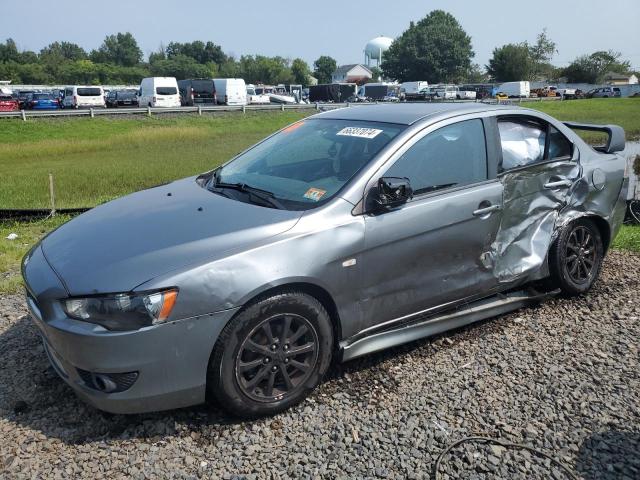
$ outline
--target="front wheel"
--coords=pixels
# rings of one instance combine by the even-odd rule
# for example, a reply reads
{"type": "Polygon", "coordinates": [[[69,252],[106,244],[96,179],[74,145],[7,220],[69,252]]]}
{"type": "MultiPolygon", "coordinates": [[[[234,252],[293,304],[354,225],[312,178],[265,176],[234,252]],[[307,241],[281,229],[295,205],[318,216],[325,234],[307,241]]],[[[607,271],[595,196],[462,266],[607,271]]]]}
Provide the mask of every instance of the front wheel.
{"type": "Polygon", "coordinates": [[[209,394],[217,400],[219,404],[237,416],[249,418],[274,414],[300,402],[318,385],[330,365],[333,347],[333,330],[329,316],[322,304],[315,298],[301,292],[286,292],[254,302],[238,314],[224,329],[215,345],[210,362],[207,385],[209,394]]]}
{"type": "Polygon", "coordinates": [[[553,287],[560,288],[565,295],[573,296],[585,293],[592,287],[598,276],[602,265],[604,254],[604,248],[600,232],[594,222],[588,219],[579,219],[564,227],[552,246],[549,255],[550,279],[553,287]]]}

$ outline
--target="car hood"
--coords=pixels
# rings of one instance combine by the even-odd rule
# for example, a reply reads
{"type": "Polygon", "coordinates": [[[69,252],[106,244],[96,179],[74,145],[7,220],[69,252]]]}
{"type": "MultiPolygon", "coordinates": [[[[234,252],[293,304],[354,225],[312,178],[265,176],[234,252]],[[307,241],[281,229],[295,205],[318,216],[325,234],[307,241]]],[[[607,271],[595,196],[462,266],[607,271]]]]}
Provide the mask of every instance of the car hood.
{"type": "Polygon", "coordinates": [[[54,231],[42,241],[42,249],[47,260],[72,296],[90,294],[123,292],[132,290],[139,285],[159,275],[175,269],[250,247],[292,228],[303,212],[271,209],[226,198],[200,187],[193,177],[135,193],[99,206],[77,217],[54,231]]]}

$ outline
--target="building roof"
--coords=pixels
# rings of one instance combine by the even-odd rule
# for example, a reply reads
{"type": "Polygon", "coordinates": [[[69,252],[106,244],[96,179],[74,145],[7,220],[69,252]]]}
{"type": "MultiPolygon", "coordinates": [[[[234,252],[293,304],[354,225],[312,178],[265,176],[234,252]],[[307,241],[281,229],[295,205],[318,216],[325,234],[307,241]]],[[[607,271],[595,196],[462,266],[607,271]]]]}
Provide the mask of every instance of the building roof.
{"type": "Polygon", "coordinates": [[[507,108],[502,106],[478,103],[450,103],[412,103],[363,105],[332,110],[316,116],[329,119],[368,121],[411,125],[426,118],[440,114],[448,114],[452,116],[507,108]]]}
{"type": "Polygon", "coordinates": [[[345,75],[352,69],[359,66],[365,69],[370,73],[372,73],[370,69],[364,65],[360,64],[346,64],[348,65],[343,65],[338,67],[333,73],[333,76],[344,75],[345,75]]]}

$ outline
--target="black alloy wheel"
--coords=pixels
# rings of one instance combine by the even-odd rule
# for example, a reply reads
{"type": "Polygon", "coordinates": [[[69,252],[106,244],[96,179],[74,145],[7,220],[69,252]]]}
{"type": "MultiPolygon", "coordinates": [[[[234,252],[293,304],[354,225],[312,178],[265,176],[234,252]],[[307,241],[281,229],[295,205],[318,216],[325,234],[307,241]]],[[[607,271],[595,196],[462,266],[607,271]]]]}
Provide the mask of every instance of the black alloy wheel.
{"type": "Polygon", "coordinates": [[[278,413],[300,402],[319,384],[330,365],[334,348],[334,328],[330,317],[322,303],[316,298],[306,293],[290,290],[259,298],[250,302],[229,321],[218,337],[210,358],[207,376],[207,387],[208,397],[230,412],[240,417],[251,418],[278,413]]]}
{"type": "Polygon", "coordinates": [[[248,397],[254,400],[264,402],[273,402],[295,394],[309,377],[317,361],[319,348],[317,332],[311,323],[302,316],[290,314],[281,314],[265,319],[251,331],[242,344],[236,358],[235,372],[240,389],[248,397]]]}
{"type": "Polygon", "coordinates": [[[569,234],[566,245],[565,260],[565,267],[568,275],[575,283],[582,284],[590,281],[592,277],[596,263],[596,247],[594,238],[590,232],[586,227],[579,225],[574,228],[569,234]]]}
{"type": "Polygon", "coordinates": [[[565,296],[573,296],[585,293],[590,289],[598,277],[602,264],[605,252],[601,232],[593,220],[583,218],[574,221],[563,227],[550,249],[549,254],[549,264],[550,276],[547,282],[547,287],[553,289],[559,288],[565,296]]]}

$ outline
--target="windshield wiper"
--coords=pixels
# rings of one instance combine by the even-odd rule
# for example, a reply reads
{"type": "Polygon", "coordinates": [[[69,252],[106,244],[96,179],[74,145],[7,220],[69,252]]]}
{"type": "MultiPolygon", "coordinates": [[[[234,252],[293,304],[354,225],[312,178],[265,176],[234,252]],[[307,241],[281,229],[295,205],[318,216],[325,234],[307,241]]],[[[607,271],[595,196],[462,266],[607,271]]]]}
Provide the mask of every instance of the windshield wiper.
{"type": "Polygon", "coordinates": [[[213,176],[210,188],[208,189],[233,189],[247,194],[250,200],[257,199],[264,205],[280,209],[286,209],[284,205],[278,200],[272,192],[248,185],[244,183],[232,183],[220,182],[218,176],[218,171],[216,171],[213,176]]]}

